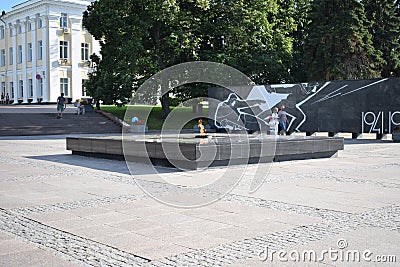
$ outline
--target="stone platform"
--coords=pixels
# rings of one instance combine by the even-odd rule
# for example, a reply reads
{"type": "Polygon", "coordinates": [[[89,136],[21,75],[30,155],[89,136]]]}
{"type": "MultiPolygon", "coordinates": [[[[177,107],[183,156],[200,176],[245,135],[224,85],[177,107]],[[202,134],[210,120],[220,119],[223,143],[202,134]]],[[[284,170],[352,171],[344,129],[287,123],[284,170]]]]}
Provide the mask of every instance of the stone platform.
{"type": "Polygon", "coordinates": [[[153,134],[137,135],[125,136],[123,141],[121,136],[101,137],[66,137],[67,149],[72,151],[72,154],[78,155],[131,161],[147,163],[159,166],[176,167],[182,169],[194,170],[207,167],[259,163],[318,158],[325,158],[335,156],[339,150],[343,150],[343,138],[337,137],[322,137],[308,136],[304,137],[282,136],[276,137],[272,136],[250,135],[245,136],[241,135],[211,134],[206,138],[195,138],[195,134],[165,135],[161,136],[153,134]]]}

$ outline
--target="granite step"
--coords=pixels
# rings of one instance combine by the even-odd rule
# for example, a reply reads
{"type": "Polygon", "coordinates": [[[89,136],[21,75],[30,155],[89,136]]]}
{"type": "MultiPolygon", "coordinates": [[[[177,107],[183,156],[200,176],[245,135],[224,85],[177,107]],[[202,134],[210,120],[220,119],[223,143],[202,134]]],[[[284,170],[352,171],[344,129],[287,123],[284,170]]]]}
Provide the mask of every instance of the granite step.
{"type": "Polygon", "coordinates": [[[64,114],[62,119],[57,119],[56,113],[0,113],[0,136],[13,136],[36,135],[68,134],[77,133],[90,134],[117,133],[121,133],[121,127],[98,113],[87,113],[84,115],[77,115],[70,113],[64,114]]]}

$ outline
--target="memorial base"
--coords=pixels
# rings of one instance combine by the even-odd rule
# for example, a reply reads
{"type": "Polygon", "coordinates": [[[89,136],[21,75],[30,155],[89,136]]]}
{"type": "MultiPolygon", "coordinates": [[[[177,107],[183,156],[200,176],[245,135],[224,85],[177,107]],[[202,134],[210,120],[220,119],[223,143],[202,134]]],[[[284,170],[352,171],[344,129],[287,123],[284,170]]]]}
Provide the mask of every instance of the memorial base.
{"type": "Polygon", "coordinates": [[[71,150],[74,155],[88,156],[147,163],[160,166],[176,167],[182,169],[198,169],[208,167],[247,164],[319,158],[327,158],[335,156],[339,150],[343,150],[344,146],[343,137],[317,137],[313,136],[303,137],[281,136],[277,137],[267,136],[250,136],[249,139],[238,136],[229,136],[222,134],[209,135],[207,139],[197,139],[193,134],[180,135],[180,138],[168,137],[161,137],[153,135],[142,135],[141,140],[129,139],[124,139],[124,148],[121,136],[109,137],[67,137],[67,150],[71,150]]]}

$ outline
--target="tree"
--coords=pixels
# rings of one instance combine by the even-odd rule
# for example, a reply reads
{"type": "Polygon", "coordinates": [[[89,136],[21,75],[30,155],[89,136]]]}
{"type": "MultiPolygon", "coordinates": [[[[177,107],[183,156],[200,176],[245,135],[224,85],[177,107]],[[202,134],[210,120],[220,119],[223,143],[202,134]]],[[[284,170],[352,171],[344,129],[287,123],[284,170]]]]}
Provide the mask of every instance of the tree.
{"type": "Polygon", "coordinates": [[[310,22],[308,16],[312,0],[294,0],[290,1],[282,1],[282,3],[286,3],[290,7],[280,7],[287,11],[285,15],[294,19],[296,28],[291,32],[290,36],[293,40],[293,49],[291,61],[289,68],[291,82],[302,82],[307,81],[307,74],[305,66],[305,61],[304,52],[305,44],[307,39],[306,28],[310,22]]]}
{"type": "Polygon", "coordinates": [[[307,38],[304,51],[305,57],[305,64],[308,74],[309,80],[326,80],[353,79],[372,78],[379,77],[380,66],[383,62],[380,51],[376,50],[372,45],[372,38],[366,26],[367,22],[362,4],[357,0],[316,0],[312,2],[309,17],[310,22],[306,30],[307,38]]]}
{"type": "Polygon", "coordinates": [[[362,0],[366,13],[366,17],[371,23],[369,29],[370,34],[373,36],[373,46],[382,53],[382,56],[385,61],[381,69],[381,77],[388,77],[393,76],[400,67],[400,17],[398,11],[398,4],[393,0],[362,0]]]}
{"type": "MultiPolygon", "coordinates": [[[[87,86],[89,93],[111,101],[129,97],[145,80],[164,69],[180,63],[197,60],[212,61],[227,64],[242,71],[259,84],[284,82],[289,80],[288,68],[291,62],[292,44],[293,40],[289,33],[295,29],[295,19],[283,13],[280,9],[286,7],[278,0],[242,0],[222,1],[200,0],[102,0],[93,2],[84,13],[83,20],[84,25],[88,30],[101,43],[101,59],[95,70],[91,75],[87,86]]],[[[205,87],[193,86],[184,86],[182,94],[186,97],[206,95],[205,87]]],[[[169,111],[168,93],[162,98],[163,116],[166,117],[169,111]]],[[[164,93],[171,89],[166,81],[161,86],[164,93]]]]}
{"type": "MultiPolygon", "coordinates": [[[[283,1],[270,0],[266,1],[250,0],[236,0],[232,1],[209,1],[209,8],[198,17],[198,25],[196,34],[199,38],[200,43],[195,51],[196,59],[224,63],[237,69],[249,76],[256,84],[282,83],[289,80],[288,67],[291,61],[292,41],[289,33],[295,29],[295,18],[290,14],[281,11],[287,8],[280,5],[283,1]]],[[[174,93],[183,99],[188,99],[196,97],[207,96],[207,85],[194,84],[178,88],[174,93]]]]}
{"type": "Polygon", "coordinates": [[[292,50],[292,39],[289,34],[295,27],[293,17],[284,15],[284,8],[280,9],[282,1],[272,0],[266,0],[262,1],[254,0],[235,0],[233,1],[210,1],[210,7],[204,15],[202,30],[204,35],[202,41],[199,53],[201,60],[207,60],[214,61],[226,64],[236,68],[250,77],[255,83],[262,84],[283,82],[288,80],[288,62],[290,61],[292,50]]]}
{"type": "MultiPolygon", "coordinates": [[[[163,0],[103,0],[93,2],[83,14],[83,23],[88,30],[101,44],[101,59],[95,71],[90,77],[88,84],[93,84],[88,87],[98,92],[88,91],[96,95],[101,95],[105,99],[114,101],[123,98],[130,98],[133,92],[140,86],[142,82],[163,69],[181,62],[191,60],[188,56],[197,42],[196,37],[192,34],[195,17],[189,14],[196,14],[207,8],[206,1],[201,0],[193,1],[163,0]]],[[[163,114],[166,118],[169,111],[168,94],[162,98],[163,114]]],[[[168,91],[167,85],[163,84],[163,90],[168,91]]]]}

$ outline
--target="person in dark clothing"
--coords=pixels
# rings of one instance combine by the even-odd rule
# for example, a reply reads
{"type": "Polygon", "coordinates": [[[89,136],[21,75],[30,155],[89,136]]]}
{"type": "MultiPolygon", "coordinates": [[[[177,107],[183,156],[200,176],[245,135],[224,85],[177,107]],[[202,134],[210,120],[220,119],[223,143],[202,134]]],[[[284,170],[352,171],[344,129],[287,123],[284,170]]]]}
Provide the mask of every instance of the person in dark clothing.
{"type": "Polygon", "coordinates": [[[58,114],[57,118],[62,118],[64,110],[65,110],[66,106],[66,99],[64,97],[64,93],[61,93],[61,97],[60,95],[57,99],[57,108],[58,114]]]}

